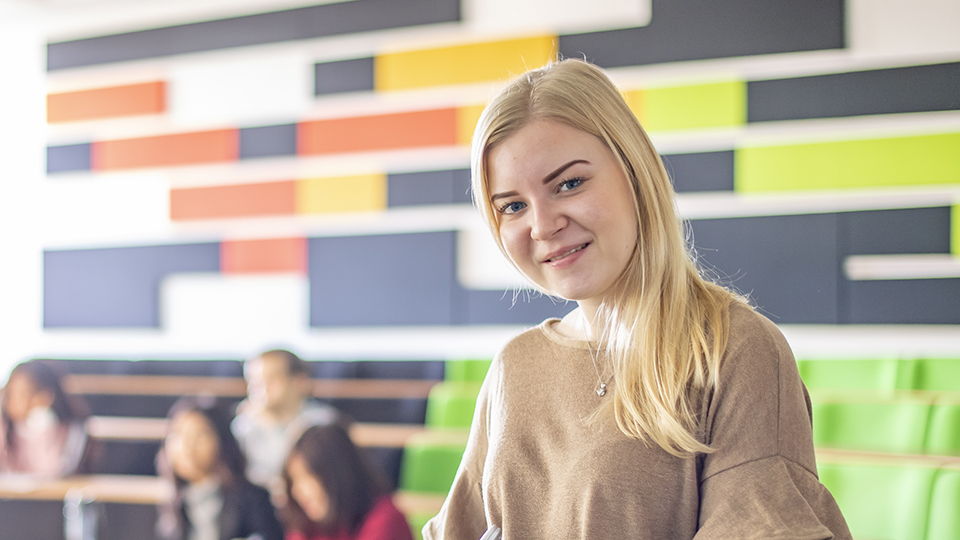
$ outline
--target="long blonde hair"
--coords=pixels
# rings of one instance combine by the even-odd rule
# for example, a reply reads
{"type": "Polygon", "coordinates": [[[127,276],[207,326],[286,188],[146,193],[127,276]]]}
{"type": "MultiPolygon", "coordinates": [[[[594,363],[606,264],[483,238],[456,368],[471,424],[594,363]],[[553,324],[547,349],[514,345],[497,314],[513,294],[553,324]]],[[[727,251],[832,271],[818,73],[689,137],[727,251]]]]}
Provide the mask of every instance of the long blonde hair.
{"type": "Polygon", "coordinates": [[[698,417],[702,395],[719,384],[719,364],[727,344],[730,302],[735,298],[729,291],[700,277],[675,208],[674,191],[657,151],[613,83],[599,67],[574,59],[556,62],[523,74],[498,93],[483,111],[474,134],[471,158],[474,199],[502,252],[506,253],[499,234],[498,214],[491,205],[486,161],[490,150],[534,120],[547,119],[561,122],[602,140],[616,157],[630,183],[638,227],[638,244],[609,298],[604,301],[598,313],[602,327],[600,341],[614,367],[615,381],[612,408],[619,429],[628,436],[653,443],[679,457],[712,450],[700,440],[698,417]]]}

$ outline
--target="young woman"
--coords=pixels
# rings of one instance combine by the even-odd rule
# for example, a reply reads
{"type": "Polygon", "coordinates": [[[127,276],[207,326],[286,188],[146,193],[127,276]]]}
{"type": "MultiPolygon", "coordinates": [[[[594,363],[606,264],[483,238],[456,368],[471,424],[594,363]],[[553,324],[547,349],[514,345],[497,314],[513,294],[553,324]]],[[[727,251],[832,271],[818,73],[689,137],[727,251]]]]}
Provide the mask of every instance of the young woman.
{"type": "Polygon", "coordinates": [[[49,364],[35,359],[17,365],[12,371],[3,392],[2,405],[2,420],[0,424],[0,472],[26,473],[54,477],[72,474],[83,468],[88,457],[88,441],[85,429],[86,414],[83,406],[78,399],[69,397],[63,390],[59,373],[49,364]]]}
{"type": "Polygon", "coordinates": [[[598,67],[569,59],[528,72],[504,88],[484,110],[473,138],[472,164],[474,199],[506,258],[542,292],[578,302],[578,308],[560,320],[551,319],[514,337],[496,356],[483,386],[464,458],[441,513],[424,527],[425,539],[476,540],[491,526],[502,528],[504,538],[624,538],[677,539],[750,538],[807,539],[850,538],[843,516],[816,474],[809,403],[789,347],[776,327],[735,295],[701,277],[684,239],[683,226],[675,212],[674,192],[656,150],[608,77],[598,67]]]}
{"type": "Polygon", "coordinates": [[[345,428],[338,424],[312,426],[304,432],[292,449],[285,468],[287,491],[287,506],[284,513],[288,532],[287,540],[412,540],[411,530],[403,514],[393,505],[387,483],[351,440],[345,428]]]}
{"type": "Polygon", "coordinates": [[[161,507],[157,527],[157,537],[166,540],[226,540],[258,536],[263,540],[282,540],[283,532],[267,492],[263,489],[250,483],[244,476],[245,462],[239,447],[230,430],[230,417],[224,409],[211,400],[188,397],[180,400],[172,407],[169,415],[171,426],[158,459],[158,468],[163,475],[172,479],[175,487],[175,497],[170,503],[161,507]]]}

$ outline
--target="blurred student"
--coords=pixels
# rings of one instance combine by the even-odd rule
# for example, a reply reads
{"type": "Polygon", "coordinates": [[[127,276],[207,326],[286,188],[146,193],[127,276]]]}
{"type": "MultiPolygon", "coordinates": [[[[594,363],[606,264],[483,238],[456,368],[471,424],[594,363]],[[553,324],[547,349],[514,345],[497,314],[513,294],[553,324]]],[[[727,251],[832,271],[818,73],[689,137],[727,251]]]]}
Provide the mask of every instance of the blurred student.
{"type": "Polygon", "coordinates": [[[393,504],[389,487],[383,476],[354,444],[342,424],[330,424],[311,427],[304,432],[292,449],[285,468],[287,503],[282,513],[287,531],[287,540],[412,540],[411,530],[404,516],[393,504]]]}
{"type": "Polygon", "coordinates": [[[284,350],[269,350],[245,362],[244,375],[247,382],[248,396],[239,406],[231,427],[247,459],[247,477],[256,484],[266,487],[276,494],[282,491],[281,476],[284,462],[291,446],[301,432],[309,425],[334,422],[338,416],[335,409],[310,398],[311,388],[307,363],[291,352],[284,350]]]}
{"type": "Polygon", "coordinates": [[[88,455],[88,442],[85,427],[86,413],[85,408],[78,398],[69,396],[63,390],[60,374],[50,364],[37,360],[31,360],[18,365],[12,370],[2,395],[2,420],[0,424],[0,472],[21,473],[55,477],[73,474],[84,466],[88,455]]]}
{"type": "Polygon", "coordinates": [[[249,482],[244,475],[245,460],[229,428],[230,415],[212,399],[186,397],[175,403],[170,412],[170,430],[158,457],[158,468],[162,475],[172,480],[175,487],[175,496],[169,503],[161,506],[156,530],[158,538],[165,540],[229,540],[237,538],[257,538],[261,540],[282,540],[283,531],[266,490],[249,482]]]}

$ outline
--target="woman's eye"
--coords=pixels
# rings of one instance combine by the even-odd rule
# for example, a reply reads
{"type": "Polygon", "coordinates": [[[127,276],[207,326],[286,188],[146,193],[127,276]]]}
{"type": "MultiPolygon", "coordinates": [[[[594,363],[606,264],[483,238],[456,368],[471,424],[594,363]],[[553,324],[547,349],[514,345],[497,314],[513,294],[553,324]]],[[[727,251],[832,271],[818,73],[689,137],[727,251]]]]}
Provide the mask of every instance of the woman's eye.
{"type": "Polygon", "coordinates": [[[516,201],[505,204],[498,210],[502,214],[510,214],[515,213],[526,207],[525,203],[516,201]]]}
{"type": "Polygon", "coordinates": [[[559,191],[567,191],[575,189],[581,185],[585,180],[584,178],[578,177],[563,181],[559,186],[559,191]]]}

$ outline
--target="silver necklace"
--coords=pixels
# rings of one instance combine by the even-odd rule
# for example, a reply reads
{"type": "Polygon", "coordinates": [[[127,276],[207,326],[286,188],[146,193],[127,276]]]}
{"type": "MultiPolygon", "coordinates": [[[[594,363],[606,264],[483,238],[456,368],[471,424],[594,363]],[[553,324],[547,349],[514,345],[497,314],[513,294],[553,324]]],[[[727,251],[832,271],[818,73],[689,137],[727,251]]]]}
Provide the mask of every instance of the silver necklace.
{"type": "Polygon", "coordinates": [[[603,380],[599,372],[598,366],[598,362],[599,346],[595,352],[588,344],[588,348],[595,372],[597,376],[599,385],[596,390],[596,392],[599,397],[603,397],[607,392],[607,384],[603,382],[603,380]]]}
{"type": "MultiPolygon", "coordinates": [[[[607,383],[604,382],[599,372],[598,366],[599,342],[596,351],[591,346],[588,338],[587,344],[592,363],[598,380],[598,387],[596,388],[596,392],[599,397],[603,397],[607,392],[607,383]]],[[[586,321],[581,317],[580,321],[584,335],[587,335],[586,321]]]]}

